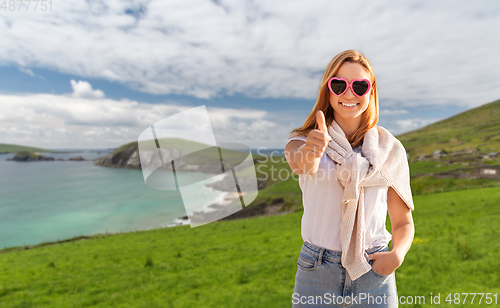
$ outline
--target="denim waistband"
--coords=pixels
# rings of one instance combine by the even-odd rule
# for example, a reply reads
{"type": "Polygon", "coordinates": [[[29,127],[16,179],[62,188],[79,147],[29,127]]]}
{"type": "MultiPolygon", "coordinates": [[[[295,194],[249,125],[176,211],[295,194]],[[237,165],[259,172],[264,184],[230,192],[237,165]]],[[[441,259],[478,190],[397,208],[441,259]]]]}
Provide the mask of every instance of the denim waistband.
{"type": "MultiPolygon", "coordinates": [[[[306,253],[314,257],[320,257],[320,259],[324,259],[335,260],[340,261],[342,255],[341,251],[332,250],[320,247],[308,242],[304,242],[302,250],[306,253]]],[[[384,251],[388,251],[388,245],[381,246],[375,246],[369,249],[365,250],[365,256],[368,260],[368,254],[371,254],[375,252],[384,251]]]]}

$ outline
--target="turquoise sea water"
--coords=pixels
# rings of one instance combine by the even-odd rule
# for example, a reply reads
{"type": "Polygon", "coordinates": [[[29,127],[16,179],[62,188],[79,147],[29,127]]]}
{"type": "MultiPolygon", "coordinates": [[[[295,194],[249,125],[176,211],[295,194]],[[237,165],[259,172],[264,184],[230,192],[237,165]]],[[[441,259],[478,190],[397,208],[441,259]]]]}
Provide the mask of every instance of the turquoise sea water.
{"type": "MultiPolygon", "coordinates": [[[[145,186],[141,170],[119,169],[95,166],[90,159],[106,156],[108,152],[97,153],[91,150],[83,150],[75,153],[42,154],[56,158],[66,158],[81,156],[90,161],[57,161],[19,162],[5,161],[14,154],[0,154],[0,247],[7,247],[38,244],[43,242],[60,240],[82,235],[89,235],[108,232],[112,233],[155,228],[168,226],[178,217],[186,215],[179,191],[156,191],[145,186]]],[[[223,193],[206,188],[197,192],[201,204],[208,205],[220,199],[223,193]]],[[[177,177],[196,178],[199,174],[188,172],[177,172],[177,177]]]]}

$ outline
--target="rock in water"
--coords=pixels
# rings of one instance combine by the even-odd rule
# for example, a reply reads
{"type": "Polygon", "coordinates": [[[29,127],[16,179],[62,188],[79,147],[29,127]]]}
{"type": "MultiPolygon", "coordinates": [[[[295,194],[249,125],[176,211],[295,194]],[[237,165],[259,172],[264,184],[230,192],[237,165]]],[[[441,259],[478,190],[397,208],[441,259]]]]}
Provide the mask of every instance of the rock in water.
{"type": "Polygon", "coordinates": [[[78,157],[70,158],[67,160],[74,161],[84,161],[86,160],[82,157],[80,156],[76,156],[78,157]]]}
{"type": "Polygon", "coordinates": [[[56,160],[52,157],[47,157],[42,155],[27,151],[23,151],[16,153],[13,158],[7,160],[22,162],[33,161],[52,161],[56,160]]]}

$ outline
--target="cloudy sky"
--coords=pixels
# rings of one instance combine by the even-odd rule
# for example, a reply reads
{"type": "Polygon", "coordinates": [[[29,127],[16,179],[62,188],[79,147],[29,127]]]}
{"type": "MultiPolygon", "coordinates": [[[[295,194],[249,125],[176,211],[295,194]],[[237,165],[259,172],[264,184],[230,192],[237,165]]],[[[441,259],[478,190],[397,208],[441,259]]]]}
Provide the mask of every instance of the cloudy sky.
{"type": "Polygon", "coordinates": [[[15,6],[0,11],[0,142],[52,148],[112,148],[137,139],[148,126],[177,112],[203,105],[207,108],[216,136],[227,141],[237,141],[253,147],[279,148],[284,146],[290,130],[301,125],[314,104],[323,71],[333,56],[346,49],[357,49],[366,55],[372,64],[377,78],[381,113],[379,123],[395,135],[418,128],[500,98],[499,56],[500,2],[496,1],[289,1],[179,0],[157,1],[52,1],[51,11],[16,1],[15,6]]]}

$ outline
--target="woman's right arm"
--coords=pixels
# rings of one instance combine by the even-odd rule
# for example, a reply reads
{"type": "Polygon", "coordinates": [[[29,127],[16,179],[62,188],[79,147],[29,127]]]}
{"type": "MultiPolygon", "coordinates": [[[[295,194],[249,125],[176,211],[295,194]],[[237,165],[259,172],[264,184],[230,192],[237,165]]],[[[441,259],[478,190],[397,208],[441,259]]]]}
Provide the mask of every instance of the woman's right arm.
{"type": "Polygon", "coordinates": [[[316,115],[318,126],[318,128],[310,131],[305,142],[300,140],[293,140],[289,142],[285,148],[285,156],[290,167],[296,174],[314,174],[318,169],[320,160],[331,138],[327,131],[324,115],[322,111],[318,111],[316,115]]]}

